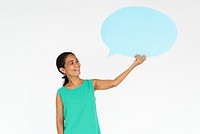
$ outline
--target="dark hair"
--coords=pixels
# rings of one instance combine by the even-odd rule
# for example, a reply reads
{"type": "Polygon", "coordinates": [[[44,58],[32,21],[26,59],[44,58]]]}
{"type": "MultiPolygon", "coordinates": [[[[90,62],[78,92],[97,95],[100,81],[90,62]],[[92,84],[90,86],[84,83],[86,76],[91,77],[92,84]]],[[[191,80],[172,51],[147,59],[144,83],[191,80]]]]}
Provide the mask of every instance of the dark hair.
{"type": "Polygon", "coordinates": [[[60,68],[64,68],[65,62],[66,57],[70,54],[74,55],[74,53],[70,52],[64,52],[58,56],[56,60],[56,64],[58,71],[64,75],[62,78],[65,79],[63,85],[63,86],[67,84],[69,81],[67,76],[63,74],[64,73],[59,70],[60,68]]]}

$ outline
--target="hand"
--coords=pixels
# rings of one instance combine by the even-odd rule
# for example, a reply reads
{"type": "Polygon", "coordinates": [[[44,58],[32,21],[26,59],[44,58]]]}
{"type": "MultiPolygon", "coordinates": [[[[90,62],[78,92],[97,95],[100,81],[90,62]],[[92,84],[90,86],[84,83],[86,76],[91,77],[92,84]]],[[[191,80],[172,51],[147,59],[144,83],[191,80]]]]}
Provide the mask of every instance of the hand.
{"type": "Polygon", "coordinates": [[[140,56],[142,55],[135,55],[135,59],[133,65],[137,66],[138,65],[142,64],[146,59],[146,55],[140,56]]]}

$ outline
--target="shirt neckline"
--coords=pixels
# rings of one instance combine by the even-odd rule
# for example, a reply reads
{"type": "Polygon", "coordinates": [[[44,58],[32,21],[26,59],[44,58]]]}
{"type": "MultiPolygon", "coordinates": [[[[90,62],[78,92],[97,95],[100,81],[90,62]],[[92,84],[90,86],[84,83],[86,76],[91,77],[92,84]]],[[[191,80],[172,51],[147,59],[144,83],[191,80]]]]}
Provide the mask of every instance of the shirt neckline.
{"type": "Polygon", "coordinates": [[[77,87],[70,89],[64,86],[62,87],[69,91],[72,91],[77,89],[81,87],[85,82],[85,80],[83,80],[83,82],[77,87]]]}

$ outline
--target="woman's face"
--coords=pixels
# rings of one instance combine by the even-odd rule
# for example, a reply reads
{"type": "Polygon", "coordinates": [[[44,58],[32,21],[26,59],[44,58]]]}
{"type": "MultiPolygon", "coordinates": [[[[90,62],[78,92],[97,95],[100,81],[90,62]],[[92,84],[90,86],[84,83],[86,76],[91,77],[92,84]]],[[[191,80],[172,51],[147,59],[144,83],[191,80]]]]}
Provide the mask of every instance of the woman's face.
{"type": "Polygon", "coordinates": [[[70,76],[79,76],[80,74],[80,67],[81,65],[75,55],[71,54],[70,54],[66,57],[65,62],[64,68],[62,68],[62,71],[65,75],[70,76]]]}

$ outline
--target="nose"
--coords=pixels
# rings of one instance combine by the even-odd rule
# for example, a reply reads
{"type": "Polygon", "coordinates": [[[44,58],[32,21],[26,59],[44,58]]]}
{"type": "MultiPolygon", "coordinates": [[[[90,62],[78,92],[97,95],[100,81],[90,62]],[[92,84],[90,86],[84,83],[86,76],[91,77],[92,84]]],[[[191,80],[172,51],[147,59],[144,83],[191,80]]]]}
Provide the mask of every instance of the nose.
{"type": "Polygon", "coordinates": [[[75,63],[75,67],[79,67],[80,64],[79,63],[75,63]]]}

